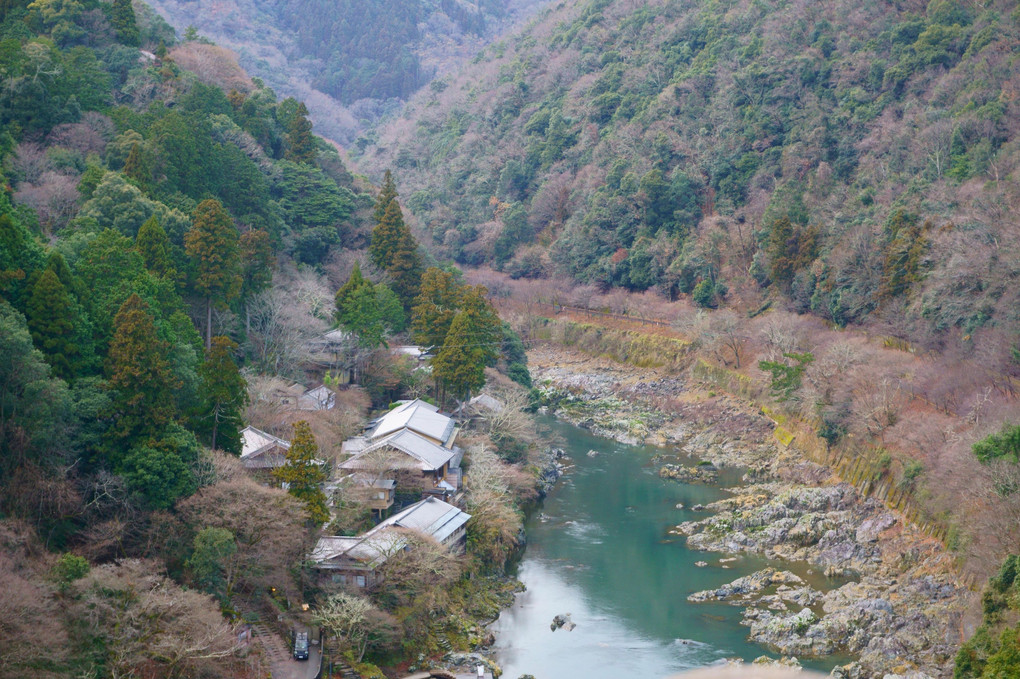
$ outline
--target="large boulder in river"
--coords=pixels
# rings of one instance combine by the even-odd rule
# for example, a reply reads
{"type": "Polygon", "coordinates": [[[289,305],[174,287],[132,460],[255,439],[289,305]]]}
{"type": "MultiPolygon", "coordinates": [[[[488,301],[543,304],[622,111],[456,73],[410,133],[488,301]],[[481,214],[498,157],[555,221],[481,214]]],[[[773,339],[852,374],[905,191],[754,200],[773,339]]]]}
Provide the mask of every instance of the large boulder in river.
{"type": "Polygon", "coordinates": [[[561,628],[571,631],[576,627],[576,624],[572,622],[570,618],[571,614],[568,613],[556,615],[550,625],[550,630],[555,631],[561,628]]]}

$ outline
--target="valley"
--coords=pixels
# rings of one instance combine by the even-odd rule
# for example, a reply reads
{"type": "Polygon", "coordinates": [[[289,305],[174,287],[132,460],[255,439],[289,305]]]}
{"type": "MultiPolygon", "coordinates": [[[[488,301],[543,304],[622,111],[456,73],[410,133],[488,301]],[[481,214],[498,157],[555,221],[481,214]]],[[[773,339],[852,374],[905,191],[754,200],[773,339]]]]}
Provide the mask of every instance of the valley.
{"type": "Polygon", "coordinates": [[[1020,234],[1020,68],[1020,10],[1008,0],[871,2],[425,0],[195,0],[0,0],[0,679],[267,679],[285,674],[371,679],[436,676],[663,676],[720,663],[798,666],[842,679],[1011,679],[1020,672],[1020,234]]]}

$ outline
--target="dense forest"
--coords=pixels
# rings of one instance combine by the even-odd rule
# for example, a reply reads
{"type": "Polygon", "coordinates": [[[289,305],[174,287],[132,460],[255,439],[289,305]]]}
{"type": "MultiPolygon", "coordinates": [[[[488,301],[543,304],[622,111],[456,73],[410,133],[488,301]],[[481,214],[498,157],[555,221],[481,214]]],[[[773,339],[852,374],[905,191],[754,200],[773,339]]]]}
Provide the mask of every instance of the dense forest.
{"type": "Polygon", "coordinates": [[[278,90],[297,97],[307,103],[318,133],[347,145],[383,115],[397,111],[400,104],[439,74],[449,72],[458,64],[470,58],[497,31],[531,12],[540,0],[485,0],[469,3],[447,0],[436,2],[419,0],[323,2],[319,0],[302,0],[288,3],[258,0],[235,0],[231,2],[158,0],[152,5],[169,19],[182,34],[190,25],[199,33],[238,52],[242,65],[278,90]]]}
{"type": "Polygon", "coordinates": [[[705,308],[732,303],[756,308],[767,298],[842,326],[865,322],[889,325],[889,333],[933,349],[954,338],[997,345],[995,366],[1006,370],[1017,331],[1015,212],[1018,114],[1016,101],[1018,20],[1015,3],[907,2],[824,3],[719,1],[693,4],[597,1],[562,4],[540,16],[526,29],[487,48],[468,68],[415,97],[402,117],[380,131],[359,161],[366,169],[393,168],[405,189],[408,205],[437,251],[467,265],[490,265],[516,278],[562,276],[605,289],[656,290],[669,299],[691,294],[705,308]]]}
{"type": "MultiPolygon", "coordinates": [[[[324,492],[322,458],[333,460],[342,440],[362,430],[369,409],[384,409],[397,398],[432,394],[451,404],[493,381],[510,394],[521,392],[493,366],[528,384],[523,345],[495,314],[483,288],[465,285],[456,270],[435,268],[405,225],[392,180],[377,189],[349,172],[333,146],[312,134],[307,106],[249,78],[223,50],[191,39],[178,44],[173,30],[147,7],[129,2],[12,1],[0,6],[0,466],[0,677],[268,676],[269,660],[238,637],[243,625],[264,616],[285,626],[323,616],[335,589],[322,588],[307,570],[307,556],[318,534],[355,534],[372,524],[370,511],[352,495],[324,492]],[[246,423],[294,440],[281,467],[262,479],[238,462],[246,423]],[[319,413],[282,409],[265,393],[312,378],[330,383],[343,406],[319,413]],[[356,373],[358,385],[339,390],[338,378],[307,358],[309,342],[336,328],[345,344],[334,370],[356,373]],[[390,353],[387,341],[421,339],[426,329],[437,354],[431,373],[390,353]]],[[[517,544],[521,518],[518,502],[534,496],[534,475],[522,471],[533,435],[515,417],[513,435],[495,425],[461,439],[472,452],[471,546],[466,557],[440,556],[441,568],[419,564],[435,545],[424,544],[391,561],[391,586],[348,598],[372,613],[358,659],[395,663],[439,647],[469,649],[479,641],[472,621],[496,611],[500,582],[483,576],[499,572],[517,544]]]]}

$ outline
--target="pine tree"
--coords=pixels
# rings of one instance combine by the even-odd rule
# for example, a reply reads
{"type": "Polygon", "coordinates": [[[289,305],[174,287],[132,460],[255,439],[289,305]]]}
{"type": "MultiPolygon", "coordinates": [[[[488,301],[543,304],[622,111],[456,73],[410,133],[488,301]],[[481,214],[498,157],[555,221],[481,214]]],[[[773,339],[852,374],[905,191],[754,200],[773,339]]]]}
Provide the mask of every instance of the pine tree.
{"type": "Polygon", "coordinates": [[[309,112],[303,101],[298,106],[288,125],[287,140],[288,149],[285,155],[287,159],[294,162],[312,164],[316,159],[315,141],[312,132],[312,124],[308,119],[309,112]]]}
{"type": "Polygon", "coordinates": [[[376,201],[373,214],[373,219],[376,224],[381,222],[389,205],[395,201],[398,195],[392,175],[389,169],[384,172],[384,179],[382,187],[376,201]]]}
{"type": "Polygon", "coordinates": [[[207,299],[206,349],[211,349],[212,327],[212,309],[214,304],[223,306],[239,294],[242,281],[238,233],[222,204],[213,198],[201,202],[195,210],[192,227],[185,236],[185,246],[187,254],[192,260],[196,273],[194,288],[207,299]]]}
{"type": "Polygon", "coordinates": [[[304,502],[313,522],[321,525],[329,520],[329,513],[325,496],[319,484],[326,479],[326,473],[316,459],[319,449],[307,420],[294,423],[294,436],[286,457],[286,464],[273,471],[273,475],[286,485],[289,493],[304,502]]]}
{"type": "Polygon", "coordinates": [[[125,45],[136,47],[140,45],[140,34],[131,0],[113,0],[110,16],[110,22],[115,31],[118,41],[125,45]]]}
{"type": "Polygon", "coordinates": [[[53,375],[69,381],[74,375],[74,364],[79,352],[74,340],[74,328],[72,320],[74,308],[72,300],[67,290],[53,270],[48,268],[42,272],[32,289],[28,302],[26,312],[29,327],[34,344],[42,352],[52,369],[53,375]]]}
{"type": "Polygon", "coordinates": [[[159,336],[147,305],[137,294],[132,294],[119,309],[114,319],[114,334],[106,360],[106,374],[109,387],[113,392],[110,415],[114,421],[110,429],[114,442],[120,444],[137,439],[144,434],[153,434],[163,428],[176,414],[173,391],[179,383],[171,371],[167,357],[171,349],[159,336]]]}
{"type": "Polygon", "coordinates": [[[460,306],[462,291],[453,273],[431,266],[423,274],[420,283],[420,291],[412,310],[411,330],[414,341],[425,347],[438,347],[442,345],[450,328],[452,321],[460,306]]]}
{"type": "Polygon", "coordinates": [[[381,269],[389,270],[393,263],[394,255],[404,244],[405,237],[414,239],[404,222],[399,204],[394,200],[389,203],[382,217],[372,232],[369,252],[374,264],[381,269]]]}
{"type": "Polygon", "coordinates": [[[238,456],[241,451],[241,440],[242,410],[248,401],[247,384],[232,356],[239,346],[226,336],[213,337],[212,345],[199,369],[201,383],[199,393],[201,401],[203,429],[209,434],[209,444],[212,449],[220,449],[238,456]]]}
{"type": "Polygon", "coordinates": [[[155,276],[174,282],[178,281],[178,273],[174,265],[171,254],[172,246],[166,233],[156,216],[154,215],[143,223],[138,232],[135,242],[135,247],[143,259],[146,269],[155,276]]]}

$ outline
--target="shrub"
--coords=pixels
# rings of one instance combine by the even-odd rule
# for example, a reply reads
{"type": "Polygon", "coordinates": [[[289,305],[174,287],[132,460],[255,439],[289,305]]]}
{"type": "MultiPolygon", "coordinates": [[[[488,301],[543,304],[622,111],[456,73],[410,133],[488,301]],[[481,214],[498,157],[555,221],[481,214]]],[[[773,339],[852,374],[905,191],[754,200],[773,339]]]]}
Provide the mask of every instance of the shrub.
{"type": "Polygon", "coordinates": [[[975,457],[983,464],[987,464],[993,460],[1002,459],[1016,463],[1020,463],[1020,425],[1006,425],[999,433],[990,435],[974,444],[972,448],[975,457]]]}
{"type": "Polygon", "coordinates": [[[81,578],[88,574],[90,570],[90,566],[87,560],[80,556],[69,553],[65,553],[59,557],[51,570],[51,574],[61,587],[64,588],[72,582],[81,578]]]}

